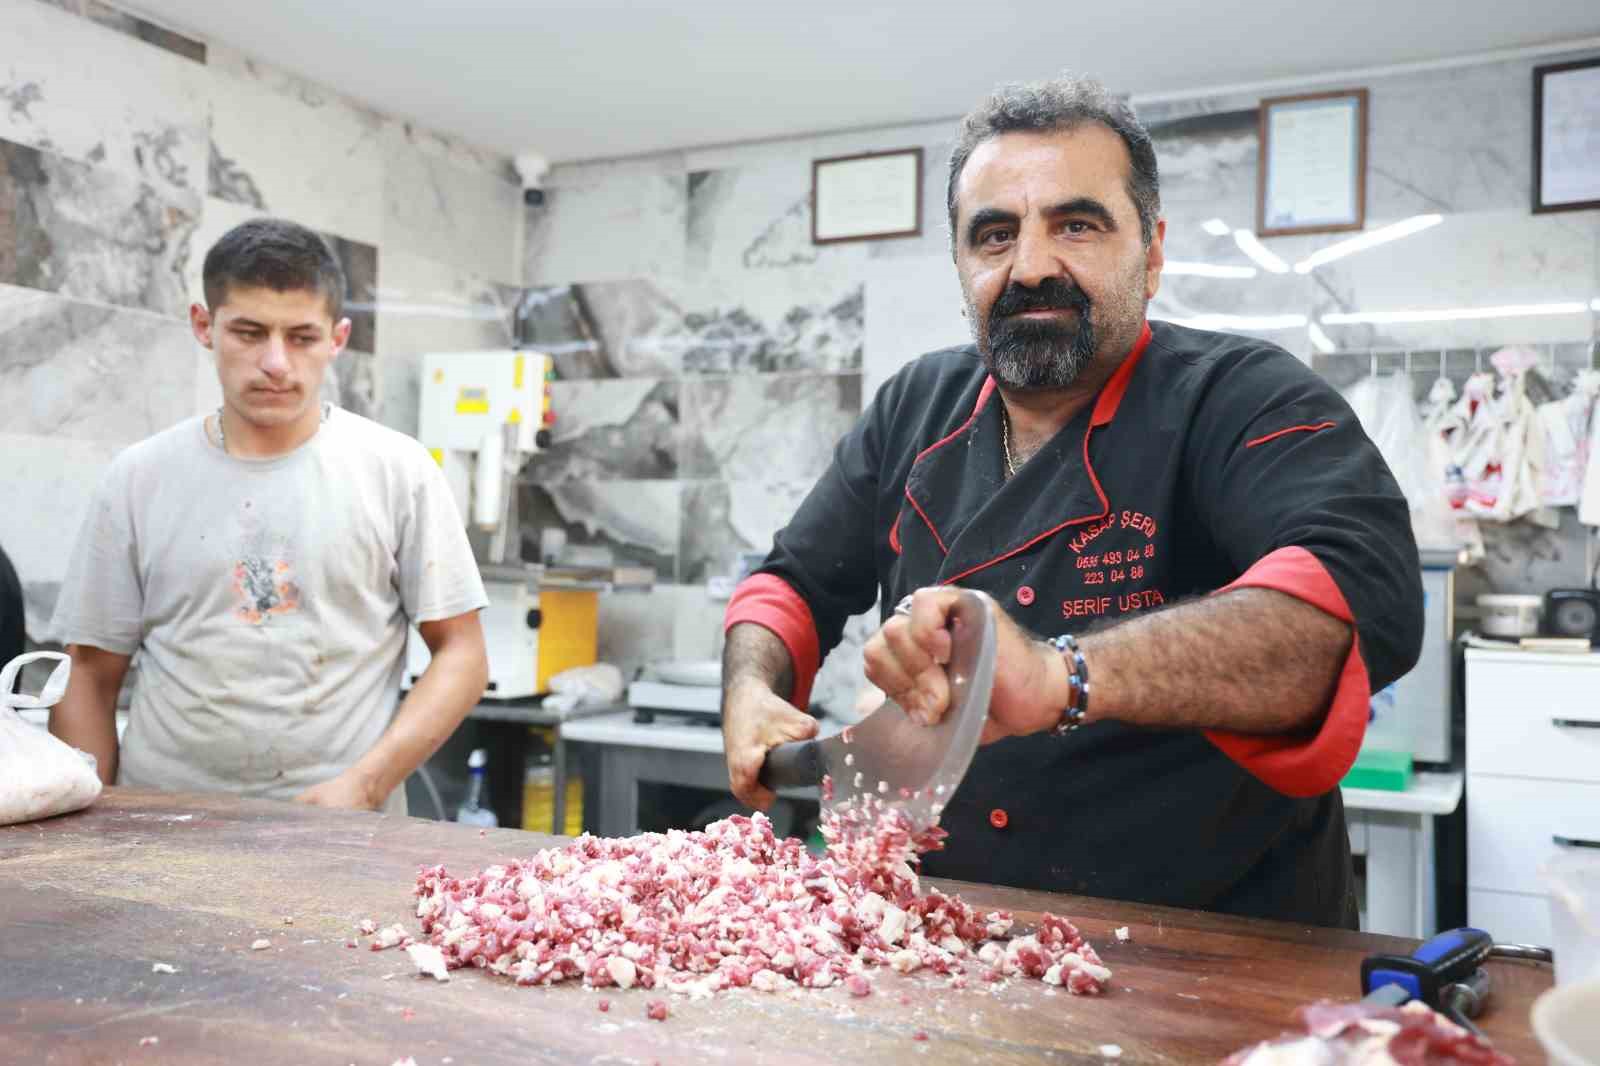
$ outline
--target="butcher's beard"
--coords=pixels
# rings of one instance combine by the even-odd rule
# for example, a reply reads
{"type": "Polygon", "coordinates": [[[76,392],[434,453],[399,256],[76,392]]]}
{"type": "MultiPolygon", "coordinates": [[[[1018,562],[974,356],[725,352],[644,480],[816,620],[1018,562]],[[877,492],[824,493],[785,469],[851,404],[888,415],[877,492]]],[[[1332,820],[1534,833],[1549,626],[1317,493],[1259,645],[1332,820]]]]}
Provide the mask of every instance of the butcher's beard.
{"type": "Polygon", "coordinates": [[[1061,390],[1073,384],[1102,351],[1126,351],[1144,320],[1145,309],[1143,264],[1097,306],[1078,285],[1064,278],[1047,278],[1034,288],[1011,284],[994,303],[986,319],[975,308],[969,293],[966,298],[967,314],[981,359],[1001,387],[1019,392],[1061,390]],[[1033,310],[1063,310],[1072,312],[1071,316],[1046,319],[1022,318],[1021,313],[1033,310]]]}

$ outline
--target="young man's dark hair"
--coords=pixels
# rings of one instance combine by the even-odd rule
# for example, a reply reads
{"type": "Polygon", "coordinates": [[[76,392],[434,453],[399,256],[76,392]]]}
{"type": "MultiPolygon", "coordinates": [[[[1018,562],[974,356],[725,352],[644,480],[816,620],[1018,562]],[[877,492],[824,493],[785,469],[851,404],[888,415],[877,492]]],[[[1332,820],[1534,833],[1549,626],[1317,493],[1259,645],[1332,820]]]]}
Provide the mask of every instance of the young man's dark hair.
{"type": "Polygon", "coordinates": [[[208,252],[203,265],[203,289],[208,307],[213,311],[227,299],[229,285],[263,287],[279,292],[302,290],[314,291],[325,295],[333,321],[341,319],[346,282],[341,266],[324,239],[317,232],[292,222],[274,218],[258,218],[241,223],[223,236],[208,252]]]}

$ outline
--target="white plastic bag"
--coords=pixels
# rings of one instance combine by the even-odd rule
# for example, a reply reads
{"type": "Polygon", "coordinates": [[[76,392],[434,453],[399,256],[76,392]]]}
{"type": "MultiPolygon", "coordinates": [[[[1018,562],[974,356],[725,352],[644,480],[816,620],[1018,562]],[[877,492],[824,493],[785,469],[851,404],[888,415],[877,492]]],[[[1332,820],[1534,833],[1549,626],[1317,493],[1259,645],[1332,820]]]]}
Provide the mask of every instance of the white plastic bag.
{"type": "Polygon", "coordinates": [[[624,686],[621,671],[610,663],[602,662],[584,666],[570,668],[553,675],[549,681],[550,693],[542,703],[546,709],[564,712],[581,707],[615,704],[620,701],[624,686]]]}
{"type": "Polygon", "coordinates": [[[66,691],[71,665],[67,655],[51,652],[33,652],[15,658],[0,671],[0,825],[36,820],[81,809],[94,801],[102,787],[90,756],[71,747],[20,717],[15,708],[51,708],[66,691]],[[13,683],[24,664],[45,659],[59,660],[39,695],[12,694],[13,683]]]}

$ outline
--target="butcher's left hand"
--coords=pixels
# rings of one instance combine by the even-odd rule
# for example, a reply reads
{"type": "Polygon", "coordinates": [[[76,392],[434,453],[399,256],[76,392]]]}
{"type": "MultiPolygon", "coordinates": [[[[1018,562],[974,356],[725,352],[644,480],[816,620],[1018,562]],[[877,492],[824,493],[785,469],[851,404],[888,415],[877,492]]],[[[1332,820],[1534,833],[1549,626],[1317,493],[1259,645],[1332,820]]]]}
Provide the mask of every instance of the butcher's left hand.
{"type": "Polygon", "coordinates": [[[295,802],[322,807],[364,810],[380,810],[387,797],[377,796],[367,780],[350,769],[333,778],[311,787],[294,797],[295,802]]]}
{"type": "MultiPolygon", "coordinates": [[[[948,619],[961,591],[947,586],[915,591],[909,615],[894,615],[864,646],[865,676],[916,720],[927,726],[937,723],[948,709],[950,693],[944,665],[952,654],[948,619]]],[[[1041,731],[1057,723],[1063,706],[1052,693],[1066,672],[1053,648],[1030,637],[990,600],[990,608],[996,620],[996,666],[988,716],[979,743],[1041,731]]]]}

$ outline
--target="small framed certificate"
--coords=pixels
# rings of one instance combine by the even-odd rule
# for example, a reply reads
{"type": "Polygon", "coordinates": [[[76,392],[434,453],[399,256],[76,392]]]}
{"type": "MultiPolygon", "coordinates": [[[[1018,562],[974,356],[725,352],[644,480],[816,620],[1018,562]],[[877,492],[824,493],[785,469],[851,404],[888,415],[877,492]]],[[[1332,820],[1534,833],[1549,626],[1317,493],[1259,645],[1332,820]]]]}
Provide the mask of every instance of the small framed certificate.
{"type": "Polygon", "coordinates": [[[914,236],[921,233],[922,185],[922,148],[915,148],[815,160],[813,164],[812,217],[812,239],[815,244],[914,236]]]}
{"type": "Polygon", "coordinates": [[[1538,67],[1534,68],[1533,163],[1533,213],[1600,208],[1600,58],[1538,67]]]}
{"type": "Polygon", "coordinates": [[[1257,220],[1256,231],[1260,237],[1361,230],[1364,226],[1367,143],[1367,89],[1358,89],[1265,99],[1260,104],[1257,220]]]}

